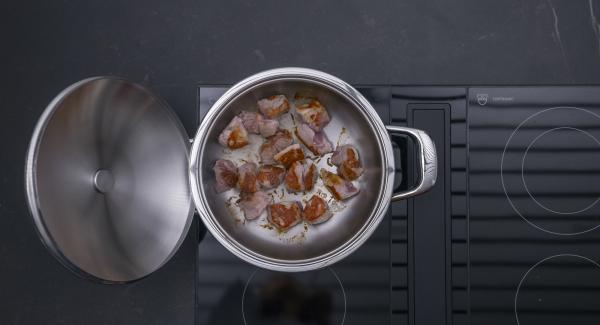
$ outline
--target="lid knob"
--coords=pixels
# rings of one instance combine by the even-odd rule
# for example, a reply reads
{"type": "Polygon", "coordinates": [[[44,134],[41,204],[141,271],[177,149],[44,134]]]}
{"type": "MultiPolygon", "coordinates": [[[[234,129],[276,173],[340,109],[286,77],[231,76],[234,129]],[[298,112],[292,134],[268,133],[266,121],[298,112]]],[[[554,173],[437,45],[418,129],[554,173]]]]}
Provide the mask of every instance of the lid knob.
{"type": "Polygon", "coordinates": [[[97,170],[94,176],[94,185],[96,190],[101,193],[105,193],[110,191],[114,186],[114,180],[113,175],[109,170],[103,169],[97,170]]]}

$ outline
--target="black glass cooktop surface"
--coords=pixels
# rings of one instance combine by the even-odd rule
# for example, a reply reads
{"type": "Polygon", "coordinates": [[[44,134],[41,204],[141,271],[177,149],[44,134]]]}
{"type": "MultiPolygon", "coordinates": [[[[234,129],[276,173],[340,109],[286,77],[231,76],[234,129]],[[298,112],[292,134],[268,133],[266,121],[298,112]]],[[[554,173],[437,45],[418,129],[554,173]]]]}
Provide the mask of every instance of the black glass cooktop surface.
{"type": "Polygon", "coordinates": [[[598,87],[520,87],[516,88],[474,88],[469,91],[469,192],[471,314],[472,324],[600,324],[600,217],[600,93],[598,87]]]}
{"type": "MultiPolygon", "coordinates": [[[[259,269],[240,260],[227,251],[208,233],[202,235],[198,245],[196,295],[196,324],[414,324],[418,325],[459,324],[600,324],[600,188],[600,87],[358,87],[375,107],[384,123],[419,128],[429,132],[437,147],[439,168],[437,186],[420,197],[392,204],[388,214],[374,235],[355,253],[343,261],[323,270],[294,274],[279,273],[259,269]]],[[[395,139],[396,182],[400,189],[414,183],[416,173],[412,142],[406,139],[395,139]]],[[[201,117],[227,88],[219,86],[199,86],[198,107],[201,117]]]]}

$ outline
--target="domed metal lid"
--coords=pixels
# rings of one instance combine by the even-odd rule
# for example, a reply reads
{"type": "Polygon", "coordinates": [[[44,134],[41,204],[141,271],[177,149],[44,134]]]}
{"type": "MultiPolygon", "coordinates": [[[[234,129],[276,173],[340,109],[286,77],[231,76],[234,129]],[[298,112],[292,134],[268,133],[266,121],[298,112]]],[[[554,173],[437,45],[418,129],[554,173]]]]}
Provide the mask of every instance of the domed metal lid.
{"type": "Polygon", "coordinates": [[[178,118],[167,104],[144,87],[121,79],[110,77],[98,77],[84,80],[72,85],[59,94],[44,111],[35,129],[28,152],[26,164],[26,187],[28,203],[37,229],[43,242],[58,260],[81,276],[102,282],[115,283],[129,282],[147,276],[162,266],[176,252],[186,235],[193,218],[193,211],[188,179],[189,151],[188,137],[178,118]]]}

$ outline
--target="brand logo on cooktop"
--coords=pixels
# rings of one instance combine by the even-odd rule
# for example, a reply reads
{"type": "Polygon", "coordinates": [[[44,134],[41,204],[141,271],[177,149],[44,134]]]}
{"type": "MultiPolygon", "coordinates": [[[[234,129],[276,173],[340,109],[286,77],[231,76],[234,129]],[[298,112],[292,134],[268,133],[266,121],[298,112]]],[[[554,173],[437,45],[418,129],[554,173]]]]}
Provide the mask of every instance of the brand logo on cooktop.
{"type": "Polygon", "coordinates": [[[478,94],[476,95],[477,99],[477,103],[481,106],[483,106],[487,104],[488,100],[488,94],[478,94]]]}

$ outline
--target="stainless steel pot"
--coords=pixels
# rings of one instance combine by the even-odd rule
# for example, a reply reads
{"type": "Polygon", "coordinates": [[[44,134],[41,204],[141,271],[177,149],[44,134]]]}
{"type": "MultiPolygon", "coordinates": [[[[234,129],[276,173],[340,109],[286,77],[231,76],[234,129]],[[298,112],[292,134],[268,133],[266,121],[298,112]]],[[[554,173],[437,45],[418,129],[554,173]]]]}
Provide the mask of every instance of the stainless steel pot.
{"type": "MultiPolygon", "coordinates": [[[[353,252],[369,238],[384,216],[391,201],[400,200],[423,193],[435,184],[437,173],[437,161],[435,147],[429,136],[421,130],[392,126],[385,126],[371,105],[360,93],[347,83],[331,75],[315,70],[300,68],[280,68],[259,73],[245,79],[233,86],[212,106],[197,132],[192,146],[189,176],[193,198],[199,213],[208,230],[230,251],[247,262],[272,270],[293,272],[318,269],[339,261],[353,252]],[[250,222],[240,225],[239,220],[233,217],[227,203],[228,195],[218,194],[213,190],[214,180],[212,169],[215,160],[223,156],[223,149],[217,142],[218,135],[232,118],[242,110],[254,107],[257,100],[274,94],[283,94],[292,99],[297,92],[317,97],[329,111],[332,121],[324,130],[330,139],[353,144],[360,153],[365,172],[357,181],[357,186],[362,190],[360,194],[342,203],[331,219],[327,222],[303,231],[281,234],[266,231],[262,222],[250,222]],[[413,189],[400,193],[393,193],[394,165],[391,142],[389,133],[409,136],[417,143],[420,166],[419,182],[413,189]],[[341,133],[345,138],[339,139],[341,133]]],[[[322,159],[318,167],[326,167],[326,161],[322,159]]]]}
{"type": "MultiPolygon", "coordinates": [[[[435,148],[430,138],[420,130],[384,125],[369,102],[352,87],[338,78],[319,71],[299,68],[281,68],[256,74],[234,85],[213,106],[197,131],[189,157],[189,140],[180,122],[167,103],[142,86],[115,77],[100,77],[83,80],[65,89],[47,107],[35,128],[26,159],[26,193],[35,226],[44,244],[60,262],[80,276],[104,283],[123,283],[141,279],[161,267],[176,252],[186,235],[193,217],[193,201],[206,227],[228,250],[248,262],[264,268],[281,271],[302,271],[316,269],[332,264],[350,254],[368,239],[382,219],[391,201],[402,199],[423,193],[434,185],[437,173],[435,148]],[[356,183],[361,191],[359,195],[337,205],[334,217],[325,223],[305,228],[300,226],[283,234],[268,230],[260,220],[240,224],[227,206],[228,194],[215,194],[212,167],[215,160],[223,155],[223,149],[217,142],[217,136],[234,115],[255,105],[258,99],[275,94],[285,94],[291,98],[298,91],[316,96],[327,108],[333,121],[324,129],[331,140],[356,145],[366,171],[356,183]],[[389,133],[411,136],[417,145],[420,165],[420,177],[417,186],[405,192],[393,193],[394,164],[389,133]]],[[[325,167],[325,160],[321,160],[320,167],[325,167]]]]}

